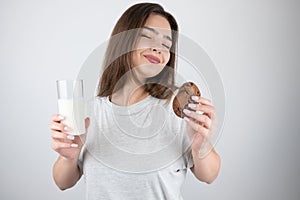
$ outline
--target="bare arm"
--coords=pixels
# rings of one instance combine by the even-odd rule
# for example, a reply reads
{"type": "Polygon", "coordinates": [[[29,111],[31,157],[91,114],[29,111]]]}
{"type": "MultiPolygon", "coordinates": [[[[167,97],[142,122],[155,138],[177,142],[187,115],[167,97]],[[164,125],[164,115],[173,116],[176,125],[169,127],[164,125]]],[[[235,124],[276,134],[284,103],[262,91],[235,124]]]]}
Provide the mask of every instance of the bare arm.
{"type": "MultiPolygon", "coordinates": [[[[79,136],[73,136],[66,134],[70,129],[60,122],[63,120],[62,116],[57,114],[52,117],[52,121],[50,125],[52,132],[52,147],[55,151],[59,153],[58,159],[56,161],[53,166],[53,178],[57,186],[62,190],[64,190],[73,187],[78,181],[81,178],[82,174],[78,166],[78,160],[82,146],[85,141],[86,134],[79,136]]],[[[89,118],[85,119],[86,132],[89,125],[89,118]]]]}
{"type": "Polygon", "coordinates": [[[214,107],[210,101],[202,97],[195,97],[192,99],[198,103],[189,105],[189,106],[193,111],[184,110],[187,117],[183,118],[187,121],[187,130],[189,135],[193,135],[192,142],[192,153],[193,157],[194,165],[191,170],[197,178],[201,181],[208,183],[212,183],[216,178],[219,172],[220,168],[220,158],[210,142],[211,138],[216,127],[216,115],[214,107]],[[198,113],[195,111],[200,111],[204,113],[202,114],[198,113]]]}
{"type": "Polygon", "coordinates": [[[220,168],[220,158],[215,149],[212,149],[209,154],[204,157],[205,158],[200,158],[197,152],[192,152],[193,156],[194,165],[191,169],[191,170],[197,179],[203,182],[205,182],[209,184],[213,182],[216,178],[218,175],[220,168]]]}
{"type": "Polygon", "coordinates": [[[77,164],[77,159],[69,160],[61,156],[60,155],[54,164],[53,169],[53,177],[56,184],[61,190],[64,190],[73,187],[78,181],[81,178],[82,174],[77,164]]]}

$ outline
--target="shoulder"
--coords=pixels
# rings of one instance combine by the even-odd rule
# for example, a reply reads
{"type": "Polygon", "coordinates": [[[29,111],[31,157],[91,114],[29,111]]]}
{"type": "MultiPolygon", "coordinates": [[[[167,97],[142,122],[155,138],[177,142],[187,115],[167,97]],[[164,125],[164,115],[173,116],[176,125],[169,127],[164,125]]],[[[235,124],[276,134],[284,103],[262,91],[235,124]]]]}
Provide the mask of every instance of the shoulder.
{"type": "Polygon", "coordinates": [[[107,96],[99,97],[101,96],[97,96],[93,97],[89,99],[86,100],[86,104],[89,105],[94,105],[96,103],[105,103],[106,102],[108,97],[107,96]]]}
{"type": "Polygon", "coordinates": [[[177,116],[173,110],[173,103],[174,99],[178,92],[178,89],[177,89],[172,92],[172,95],[169,101],[167,100],[169,99],[158,99],[157,102],[159,102],[160,105],[163,106],[170,115],[169,117],[171,117],[173,119],[181,119],[178,117],[177,116]]]}
{"type": "Polygon", "coordinates": [[[93,114],[93,113],[96,109],[97,111],[99,107],[103,108],[105,106],[103,106],[106,102],[108,97],[101,97],[97,96],[86,100],[86,113],[89,115],[93,114]]]}

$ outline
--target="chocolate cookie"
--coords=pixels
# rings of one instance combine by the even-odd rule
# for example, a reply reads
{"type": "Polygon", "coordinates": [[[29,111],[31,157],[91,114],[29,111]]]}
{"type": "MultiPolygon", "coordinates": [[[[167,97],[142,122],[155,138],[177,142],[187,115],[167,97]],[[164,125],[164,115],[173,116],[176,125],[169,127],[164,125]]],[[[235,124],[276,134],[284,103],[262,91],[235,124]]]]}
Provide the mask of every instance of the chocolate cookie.
{"type": "Polygon", "coordinates": [[[189,103],[197,103],[190,98],[193,96],[201,96],[200,90],[198,88],[193,82],[186,82],[180,87],[178,92],[173,101],[173,110],[178,117],[183,118],[185,115],[183,111],[183,109],[189,109],[188,106],[189,103]]]}

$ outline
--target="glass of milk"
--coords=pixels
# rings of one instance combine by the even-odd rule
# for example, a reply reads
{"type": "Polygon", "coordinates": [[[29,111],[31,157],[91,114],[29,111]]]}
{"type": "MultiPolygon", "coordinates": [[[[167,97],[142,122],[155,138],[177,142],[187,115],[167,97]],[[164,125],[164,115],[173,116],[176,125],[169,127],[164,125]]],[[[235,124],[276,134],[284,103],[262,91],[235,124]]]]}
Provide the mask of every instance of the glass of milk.
{"type": "Polygon", "coordinates": [[[66,118],[61,122],[64,124],[72,129],[72,130],[68,132],[68,134],[73,135],[80,135],[85,133],[85,116],[84,105],[83,84],[83,80],[59,80],[55,83],[57,83],[57,87],[58,103],[59,114],[63,115],[66,118]]]}

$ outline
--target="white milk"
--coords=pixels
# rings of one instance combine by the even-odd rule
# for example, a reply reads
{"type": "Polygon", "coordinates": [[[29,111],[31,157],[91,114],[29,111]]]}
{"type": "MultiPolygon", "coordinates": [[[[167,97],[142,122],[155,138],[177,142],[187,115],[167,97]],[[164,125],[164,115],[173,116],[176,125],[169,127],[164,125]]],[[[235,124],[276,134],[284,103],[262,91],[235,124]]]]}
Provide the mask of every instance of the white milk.
{"type": "Polygon", "coordinates": [[[85,133],[85,121],[84,104],[84,100],[82,99],[60,99],[59,98],[58,103],[59,114],[65,116],[65,119],[61,122],[66,125],[72,129],[72,131],[69,131],[68,134],[73,135],[80,135],[85,133]]]}

